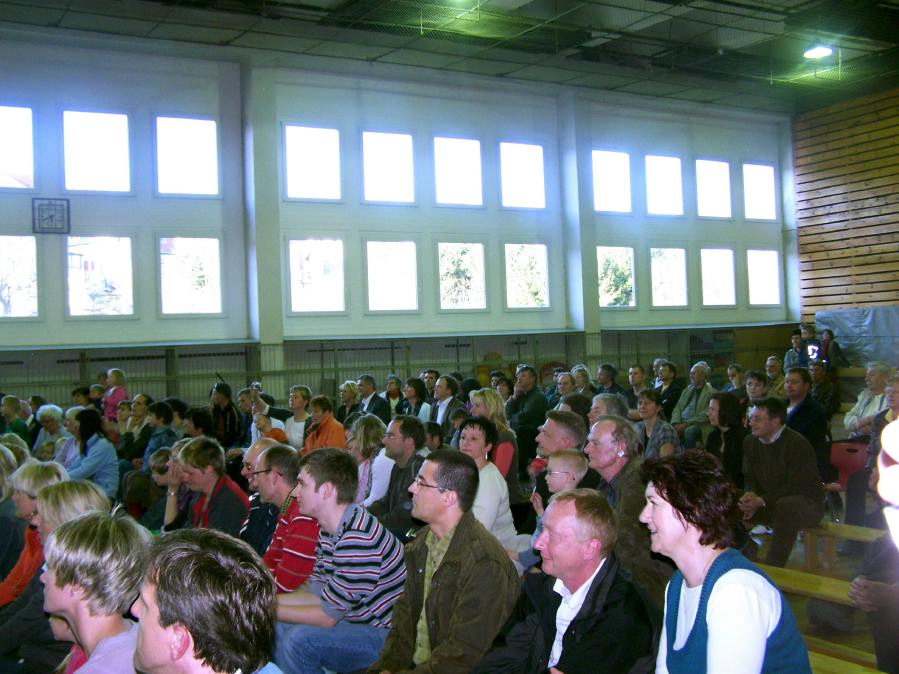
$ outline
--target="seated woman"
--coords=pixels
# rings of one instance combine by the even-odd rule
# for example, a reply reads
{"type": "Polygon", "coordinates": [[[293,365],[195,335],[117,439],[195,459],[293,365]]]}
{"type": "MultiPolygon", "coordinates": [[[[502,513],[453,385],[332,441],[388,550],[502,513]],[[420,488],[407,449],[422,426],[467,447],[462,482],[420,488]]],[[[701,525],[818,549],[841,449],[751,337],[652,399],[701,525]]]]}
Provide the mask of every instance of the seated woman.
{"type": "Polygon", "coordinates": [[[0,580],[4,579],[16,564],[24,544],[25,529],[27,525],[27,521],[16,517],[16,504],[11,498],[13,491],[11,478],[18,467],[16,459],[12,452],[4,446],[0,444],[0,580]]]}
{"type": "Polygon", "coordinates": [[[505,407],[499,394],[493,388],[484,388],[470,392],[470,411],[472,416],[483,416],[489,419],[497,429],[497,438],[489,457],[490,462],[494,464],[505,480],[509,493],[510,504],[522,503],[527,500],[522,492],[518,476],[518,452],[516,435],[509,427],[505,412],[505,407]]]}
{"type": "Polygon", "coordinates": [[[418,377],[410,377],[405,382],[403,393],[404,398],[400,405],[400,413],[405,415],[416,416],[423,423],[427,423],[430,419],[430,414],[431,406],[427,401],[428,397],[427,390],[423,382],[418,377]]]}
{"type": "Polygon", "coordinates": [[[118,491],[119,479],[119,467],[115,449],[106,437],[102,427],[102,420],[98,411],[92,408],[85,408],[76,415],[77,428],[75,430],[79,444],[80,452],[69,471],[71,479],[89,479],[97,483],[110,499],[114,499],[118,491]]]}
{"type": "Polygon", "coordinates": [[[680,445],[675,428],[665,421],[662,411],[662,401],[660,393],[654,389],[645,389],[637,395],[637,411],[641,419],[635,426],[643,448],[643,457],[648,458],[658,456],[670,456],[680,445]]]}
{"type": "Polygon", "coordinates": [[[63,425],[71,436],[57,441],[56,448],[53,460],[62,465],[67,469],[74,465],[80,455],[80,443],[76,436],[78,423],[76,420],[76,415],[86,407],[77,405],[67,409],[64,415],[63,425]]]}
{"type": "Polygon", "coordinates": [[[358,485],[355,502],[367,507],[380,499],[386,494],[394,461],[387,456],[383,448],[383,440],[387,428],[380,419],[372,414],[364,414],[356,419],[346,434],[348,449],[358,463],[358,485]]]}
{"type": "MultiPolygon", "coordinates": [[[[343,424],[348,416],[354,412],[361,411],[360,397],[358,391],[358,387],[355,381],[348,380],[339,386],[338,392],[341,403],[336,410],[335,415],[337,422],[343,424]]],[[[324,396],[315,396],[319,398],[324,396]]]]}
{"type": "Polygon", "coordinates": [[[714,455],[721,461],[727,474],[735,483],[738,488],[742,490],[744,485],[742,471],[743,441],[750,431],[745,427],[743,419],[745,414],[737,396],[733,393],[723,393],[719,392],[712,395],[709,402],[708,415],[709,421],[713,428],[707,440],[705,450],[714,455]]]}
{"type": "MultiPolygon", "coordinates": [[[[18,599],[0,612],[0,663],[5,658],[24,661],[19,672],[53,672],[69,651],[69,644],[57,642],[43,608],[44,587],[40,579],[41,571],[39,567],[30,580],[26,589],[18,599]]],[[[88,512],[109,512],[110,501],[95,483],[84,480],[71,480],[49,485],[40,490],[31,521],[32,526],[36,528],[41,541],[46,542],[52,532],[61,525],[88,512]]]]}
{"type": "Polygon", "coordinates": [[[702,451],[689,450],[679,455],[646,460],[641,469],[641,476],[646,482],[646,505],[639,518],[649,528],[652,551],[670,557],[679,568],[668,584],[665,603],[665,616],[656,665],[656,674],[720,672],[743,674],[778,671],[799,674],[811,674],[808,653],[789,605],[777,588],[762,571],[731,547],[734,527],[739,517],[736,501],[736,488],[717,459],[702,451]]]}
{"type": "Polygon", "coordinates": [[[304,455],[316,449],[327,447],[346,448],[345,427],[332,415],[332,405],[330,399],[323,395],[317,395],[311,399],[310,404],[312,419],[312,423],[307,432],[304,446],[301,453],[304,455]]]}
{"type": "Polygon", "coordinates": [[[133,660],[137,639],[137,623],[125,618],[139,590],[144,571],[144,556],[149,546],[150,533],[121,511],[118,515],[101,512],[88,513],[58,527],[48,538],[45,545],[46,568],[41,576],[44,587],[43,607],[46,612],[65,620],[74,638],[71,657],[85,662],[76,670],[82,674],[130,674],[134,672],[133,660]]]}

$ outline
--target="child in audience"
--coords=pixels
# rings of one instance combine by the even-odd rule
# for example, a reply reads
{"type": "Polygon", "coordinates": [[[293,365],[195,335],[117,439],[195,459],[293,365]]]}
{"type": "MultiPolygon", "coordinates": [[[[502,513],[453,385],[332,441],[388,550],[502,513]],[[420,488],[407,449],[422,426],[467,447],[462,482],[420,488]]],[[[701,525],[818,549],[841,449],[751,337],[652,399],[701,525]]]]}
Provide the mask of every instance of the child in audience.
{"type": "Polygon", "coordinates": [[[460,435],[459,429],[463,421],[470,416],[468,409],[463,407],[454,409],[450,414],[450,420],[452,424],[453,432],[450,445],[453,449],[459,449],[460,435]]]}
{"type": "MultiPolygon", "coordinates": [[[[553,494],[577,488],[588,471],[588,461],[586,456],[578,450],[570,449],[563,449],[555,452],[548,458],[547,463],[548,468],[546,478],[549,492],[553,494]]],[[[543,529],[542,521],[546,505],[536,492],[531,498],[532,504],[537,515],[537,525],[531,540],[531,545],[529,549],[519,553],[508,551],[511,559],[520,563],[525,570],[536,565],[540,561],[540,557],[534,550],[534,546],[543,529]]]]}

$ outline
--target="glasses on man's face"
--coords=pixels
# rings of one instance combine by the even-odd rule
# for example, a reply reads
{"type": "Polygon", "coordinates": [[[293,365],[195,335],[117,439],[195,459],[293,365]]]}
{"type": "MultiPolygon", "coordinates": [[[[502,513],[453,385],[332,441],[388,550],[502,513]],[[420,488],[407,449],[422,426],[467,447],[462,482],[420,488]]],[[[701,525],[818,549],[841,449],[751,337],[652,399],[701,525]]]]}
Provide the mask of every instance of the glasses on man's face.
{"type": "Polygon", "coordinates": [[[548,470],[547,472],[547,476],[554,476],[558,475],[563,476],[573,476],[571,475],[573,474],[568,471],[558,471],[548,470]]]}
{"type": "Polygon", "coordinates": [[[414,478],[414,483],[419,487],[430,488],[438,490],[441,493],[445,492],[446,490],[438,485],[429,484],[424,481],[419,475],[414,478]]]}
{"type": "Polygon", "coordinates": [[[263,469],[265,470],[254,471],[250,474],[253,476],[258,476],[258,475],[267,473],[272,471],[274,469],[263,469]]]}

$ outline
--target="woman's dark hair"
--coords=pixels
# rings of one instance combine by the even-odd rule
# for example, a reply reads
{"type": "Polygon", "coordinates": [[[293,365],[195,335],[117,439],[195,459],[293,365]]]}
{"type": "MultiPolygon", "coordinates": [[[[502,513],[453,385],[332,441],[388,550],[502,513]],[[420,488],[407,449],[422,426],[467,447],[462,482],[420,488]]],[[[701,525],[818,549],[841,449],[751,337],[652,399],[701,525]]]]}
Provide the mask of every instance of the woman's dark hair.
{"type": "Polygon", "coordinates": [[[466,378],[461,381],[459,397],[466,403],[470,400],[469,395],[472,391],[479,390],[482,386],[479,380],[472,378],[466,378]]]}
{"type": "Polygon", "coordinates": [[[510,378],[503,376],[497,383],[497,388],[500,386],[505,386],[511,395],[514,391],[514,382],[510,378]]]}
{"type": "Polygon", "coordinates": [[[718,417],[720,426],[728,428],[734,428],[742,425],[744,411],[737,396],[730,392],[716,392],[709,399],[718,401],[719,405],[718,417]]]}
{"type": "Polygon", "coordinates": [[[405,385],[414,389],[415,393],[416,402],[426,401],[428,397],[427,390],[423,382],[418,377],[410,377],[405,381],[405,385]]]}
{"type": "Polygon", "coordinates": [[[737,504],[737,488],[717,458],[701,450],[687,450],[677,455],[647,459],[641,467],[640,474],[644,482],[651,482],[657,494],[671,505],[677,517],[684,523],[696,527],[701,533],[699,541],[701,545],[710,545],[717,549],[726,549],[734,543],[734,528],[739,520],[737,504]]]}
{"type": "Polygon", "coordinates": [[[75,420],[78,424],[78,431],[80,438],[80,450],[82,456],[86,455],[88,441],[98,434],[102,437],[106,437],[105,433],[102,428],[102,419],[99,411],[95,408],[91,406],[83,409],[76,414],[75,420]]]}

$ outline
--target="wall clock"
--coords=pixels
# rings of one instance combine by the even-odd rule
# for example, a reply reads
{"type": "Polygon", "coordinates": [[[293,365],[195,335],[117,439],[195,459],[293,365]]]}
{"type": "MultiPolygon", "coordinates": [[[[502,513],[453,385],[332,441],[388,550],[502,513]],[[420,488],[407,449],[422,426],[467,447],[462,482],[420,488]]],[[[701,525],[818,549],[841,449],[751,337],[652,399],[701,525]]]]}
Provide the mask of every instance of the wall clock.
{"type": "Polygon", "coordinates": [[[70,199],[52,198],[32,198],[33,233],[42,233],[68,234],[70,230],[70,199]]]}

